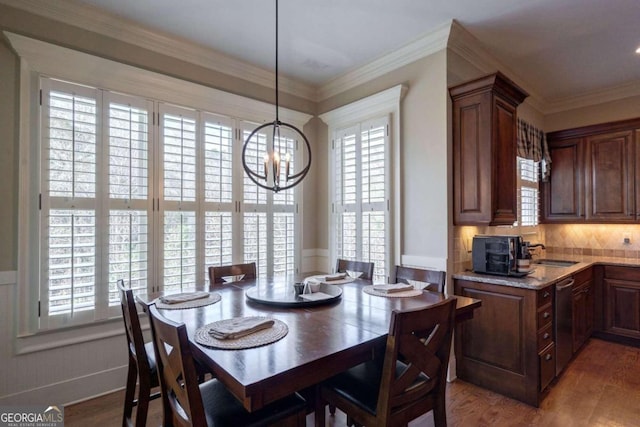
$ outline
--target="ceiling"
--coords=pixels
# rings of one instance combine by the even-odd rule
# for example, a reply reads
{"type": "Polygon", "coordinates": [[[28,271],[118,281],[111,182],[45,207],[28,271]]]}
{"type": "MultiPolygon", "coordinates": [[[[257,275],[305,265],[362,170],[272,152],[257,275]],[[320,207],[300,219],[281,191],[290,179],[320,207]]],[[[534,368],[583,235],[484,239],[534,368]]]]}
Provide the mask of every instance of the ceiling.
{"type": "MultiPolygon", "coordinates": [[[[640,55],[634,52],[640,45],[640,4],[636,0],[285,0],[279,0],[279,68],[281,74],[314,86],[320,86],[426,35],[454,19],[483,43],[496,59],[512,70],[527,87],[545,101],[550,102],[623,88],[623,93],[640,92],[640,55]]],[[[85,3],[157,31],[205,46],[267,70],[274,69],[275,2],[264,0],[79,0],[85,3]]]]}

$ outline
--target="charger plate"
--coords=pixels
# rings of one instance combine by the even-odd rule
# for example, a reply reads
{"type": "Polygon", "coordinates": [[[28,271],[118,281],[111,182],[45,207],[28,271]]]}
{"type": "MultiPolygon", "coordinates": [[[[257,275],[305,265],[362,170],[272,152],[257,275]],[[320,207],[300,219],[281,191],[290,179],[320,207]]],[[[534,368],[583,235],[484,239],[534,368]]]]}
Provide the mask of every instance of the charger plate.
{"type": "Polygon", "coordinates": [[[283,322],[277,319],[257,316],[251,316],[250,319],[269,319],[274,321],[274,325],[271,328],[260,330],[249,335],[235,339],[218,340],[209,334],[209,330],[214,326],[223,325],[234,322],[238,318],[226,319],[211,323],[197,329],[194,336],[197,343],[208,347],[233,350],[253,348],[273,343],[287,335],[288,331],[288,326],[283,322]]]}
{"type": "Polygon", "coordinates": [[[194,308],[201,307],[216,303],[221,300],[221,295],[218,293],[212,292],[214,293],[210,293],[208,298],[202,298],[184,302],[180,303],[168,304],[164,303],[158,298],[154,301],[157,308],[160,309],[177,310],[194,308]]]}
{"type": "Polygon", "coordinates": [[[424,292],[421,290],[412,289],[410,290],[397,292],[387,293],[374,290],[372,285],[368,286],[364,286],[363,291],[371,295],[392,298],[413,297],[421,295],[424,292]]]}

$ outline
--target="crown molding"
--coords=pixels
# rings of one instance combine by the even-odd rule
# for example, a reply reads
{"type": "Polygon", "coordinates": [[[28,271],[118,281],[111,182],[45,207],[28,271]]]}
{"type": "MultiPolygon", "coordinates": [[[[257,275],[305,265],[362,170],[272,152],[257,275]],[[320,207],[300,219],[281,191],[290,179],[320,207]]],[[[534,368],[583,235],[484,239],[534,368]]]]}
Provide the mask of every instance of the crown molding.
{"type": "Polygon", "coordinates": [[[626,98],[640,96],[640,83],[638,81],[589,92],[578,96],[562,98],[548,102],[545,106],[545,114],[551,114],[566,111],[619,100],[626,98]]]}
{"type": "Polygon", "coordinates": [[[544,113],[544,100],[534,91],[509,67],[494,57],[483,43],[454,19],[451,24],[451,30],[448,44],[448,48],[468,61],[483,72],[488,73],[499,71],[529,92],[526,102],[539,112],[544,113]]]}
{"type": "Polygon", "coordinates": [[[317,93],[318,101],[322,101],[354,87],[367,82],[420,59],[446,48],[450,30],[451,22],[447,22],[428,34],[400,48],[378,58],[361,67],[357,68],[331,80],[319,88],[317,93]]]}
{"type": "MultiPolygon", "coordinates": [[[[179,59],[269,88],[275,88],[275,73],[247,63],[194,43],[144,28],[138,24],[125,18],[105,12],[95,7],[80,3],[75,0],[54,1],[40,0],[0,0],[2,4],[86,30],[146,49],[179,59]]],[[[279,76],[279,90],[312,101],[316,101],[316,88],[312,86],[284,76],[279,76]]]]}

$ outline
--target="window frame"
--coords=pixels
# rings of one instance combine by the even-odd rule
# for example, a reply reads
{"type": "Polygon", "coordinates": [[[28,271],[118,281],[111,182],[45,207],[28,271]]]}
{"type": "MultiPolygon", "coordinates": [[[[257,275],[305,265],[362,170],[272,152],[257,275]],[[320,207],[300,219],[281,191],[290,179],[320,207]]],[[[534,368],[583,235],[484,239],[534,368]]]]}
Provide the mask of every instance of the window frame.
{"type": "MultiPolygon", "coordinates": [[[[79,52],[11,33],[5,33],[20,58],[20,136],[19,148],[20,168],[19,173],[18,274],[18,313],[16,337],[25,338],[19,348],[32,348],[28,338],[41,334],[44,330],[39,327],[40,297],[39,271],[40,259],[33,255],[39,249],[39,205],[41,160],[40,155],[40,77],[47,77],[98,88],[106,88],[116,93],[131,94],[177,105],[188,105],[198,110],[211,111],[225,116],[238,117],[257,123],[270,119],[273,114],[273,105],[208,87],[79,52]],[[90,68],[93,73],[85,73],[90,68]]],[[[301,128],[313,116],[285,108],[280,108],[280,117],[301,128]]],[[[56,329],[57,335],[67,337],[71,340],[80,339],[80,332],[56,329]]],[[[102,320],[78,325],[93,330],[102,320]]],[[[297,210],[297,223],[302,227],[302,208],[297,210]]],[[[302,184],[296,188],[296,197],[301,201],[302,184]]],[[[35,347],[42,346],[42,340],[35,347]]],[[[298,244],[297,251],[302,250],[298,244]]],[[[59,345],[66,345],[61,341],[59,345]]]]}
{"type": "Polygon", "coordinates": [[[517,191],[518,213],[517,218],[517,223],[522,233],[535,232],[537,227],[540,223],[540,162],[537,162],[517,156],[516,158],[517,166],[517,177],[516,181],[517,191]],[[526,188],[534,190],[535,194],[534,208],[536,217],[533,224],[523,224],[523,206],[522,189],[526,188]],[[523,178],[522,166],[523,162],[529,163],[533,168],[534,181],[523,178]]]}
{"type": "MultiPolygon", "coordinates": [[[[383,117],[388,117],[388,142],[386,163],[387,175],[385,186],[386,222],[388,230],[385,237],[385,244],[386,260],[385,271],[388,279],[393,266],[400,264],[401,246],[401,233],[395,230],[400,230],[401,207],[400,164],[400,130],[401,100],[407,91],[407,87],[403,85],[398,85],[388,89],[325,113],[319,116],[328,126],[328,147],[329,171],[328,176],[329,198],[333,202],[336,191],[336,166],[333,161],[334,139],[339,131],[383,117]]],[[[337,257],[337,247],[335,207],[332,202],[328,208],[329,222],[329,256],[324,267],[326,271],[334,271],[337,257]]]]}

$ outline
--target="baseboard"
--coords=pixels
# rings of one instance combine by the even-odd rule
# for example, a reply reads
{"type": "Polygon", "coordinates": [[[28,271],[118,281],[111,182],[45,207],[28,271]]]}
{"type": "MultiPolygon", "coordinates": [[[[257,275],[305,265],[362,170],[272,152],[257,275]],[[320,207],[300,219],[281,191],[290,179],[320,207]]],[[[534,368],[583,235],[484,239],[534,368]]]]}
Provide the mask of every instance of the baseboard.
{"type": "Polygon", "coordinates": [[[47,405],[62,405],[64,406],[93,398],[122,389],[126,382],[127,366],[122,366],[84,376],[24,391],[1,397],[0,398],[0,406],[13,405],[32,405],[36,404],[47,405]]]}

